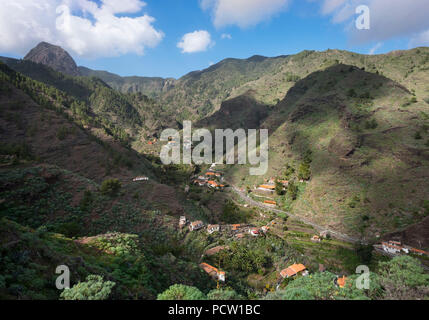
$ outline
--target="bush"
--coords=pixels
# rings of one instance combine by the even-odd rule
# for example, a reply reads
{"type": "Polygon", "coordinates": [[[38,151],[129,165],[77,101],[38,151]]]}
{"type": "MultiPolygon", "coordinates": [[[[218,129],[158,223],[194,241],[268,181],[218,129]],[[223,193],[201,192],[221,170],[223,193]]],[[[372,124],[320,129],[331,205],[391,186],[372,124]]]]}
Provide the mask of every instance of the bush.
{"type": "Polygon", "coordinates": [[[304,162],[299,166],[298,173],[298,178],[304,180],[309,180],[311,177],[311,172],[309,163],[305,162],[304,162]]]}
{"type": "Polygon", "coordinates": [[[231,289],[216,289],[218,290],[213,290],[209,292],[207,296],[208,300],[242,300],[245,298],[244,297],[238,294],[238,293],[231,289]]]}
{"type": "Polygon", "coordinates": [[[415,139],[417,140],[421,140],[422,138],[421,133],[417,131],[414,136],[415,139]]]}
{"type": "Polygon", "coordinates": [[[347,96],[350,97],[357,97],[356,91],[353,89],[349,89],[347,93],[347,96]]]}
{"type": "Polygon", "coordinates": [[[425,273],[421,265],[420,261],[409,256],[398,256],[389,261],[380,263],[379,268],[380,281],[385,291],[385,298],[388,299],[402,300],[415,299],[422,299],[428,294],[427,289],[429,285],[429,275],[425,273]]]}
{"type": "Polygon", "coordinates": [[[100,192],[104,195],[109,195],[113,196],[117,194],[121,188],[122,186],[119,180],[117,179],[107,179],[103,181],[100,188],[100,192]]]}
{"type": "Polygon", "coordinates": [[[298,188],[293,181],[290,181],[288,187],[287,193],[290,197],[292,200],[296,200],[298,193],[298,188]]]}
{"type": "Polygon", "coordinates": [[[166,290],[162,293],[158,295],[157,300],[206,300],[207,298],[198,288],[179,284],[176,284],[171,286],[166,290]]]}
{"type": "Polygon", "coordinates": [[[61,294],[60,298],[64,300],[106,300],[109,296],[113,287],[115,286],[115,283],[110,281],[103,281],[102,277],[98,275],[90,275],[86,278],[86,282],[80,282],[76,285],[69,289],[65,289],[61,294]]]}
{"type": "Polygon", "coordinates": [[[378,124],[376,120],[374,119],[373,119],[369,121],[366,121],[365,126],[366,129],[374,129],[378,127],[378,124]]]}

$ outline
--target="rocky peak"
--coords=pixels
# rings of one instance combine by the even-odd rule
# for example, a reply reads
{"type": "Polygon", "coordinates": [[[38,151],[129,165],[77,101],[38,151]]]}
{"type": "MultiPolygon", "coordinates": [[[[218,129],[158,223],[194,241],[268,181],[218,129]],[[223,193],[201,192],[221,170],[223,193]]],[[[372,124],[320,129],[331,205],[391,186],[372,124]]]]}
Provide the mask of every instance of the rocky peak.
{"type": "Polygon", "coordinates": [[[71,76],[78,76],[79,72],[76,64],[72,57],[62,48],[45,42],[41,42],[27,54],[24,58],[24,60],[28,60],[37,63],[43,64],[48,66],[55,70],[71,76]]]}

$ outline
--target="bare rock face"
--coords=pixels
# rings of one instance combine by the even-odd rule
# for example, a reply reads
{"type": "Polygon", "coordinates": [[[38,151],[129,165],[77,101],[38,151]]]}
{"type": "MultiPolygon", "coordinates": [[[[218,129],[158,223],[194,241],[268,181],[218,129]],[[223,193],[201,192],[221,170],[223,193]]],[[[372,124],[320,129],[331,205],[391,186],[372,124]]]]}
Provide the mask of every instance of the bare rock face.
{"type": "Polygon", "coordinates": [[[53,45],[45,42],[41,42],[27,54],[24,58],[24,60],[28,60],[37,63],[43,64],[48,66],[55,70],[71,76],[79,76],[79,71],[77,65],[73,59],[65,50],[58,46],[53,45]]]}

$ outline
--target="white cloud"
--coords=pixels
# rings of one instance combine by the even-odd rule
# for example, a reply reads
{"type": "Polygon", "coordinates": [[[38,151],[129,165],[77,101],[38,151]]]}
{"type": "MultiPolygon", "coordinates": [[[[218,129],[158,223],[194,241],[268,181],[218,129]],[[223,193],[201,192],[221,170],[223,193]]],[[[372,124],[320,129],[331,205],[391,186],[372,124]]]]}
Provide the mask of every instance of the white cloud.
{"type": "Polygon", "coordinates": [[[202,0],[201,3],[202,10],[211,10],[213,15],[213,20],[214,24],[217,28],[229,25],[236,25],[243,29],[257,24],[272,17],[274,15],[286,9],[287,6],[291,0],[202,0]]]}
{"type": "Polygon", "coordinates": [[[178,48],[182,49],[182,53],[193,53],[205,51],[210,47],[215,44],[211,39],[210,33],[204,30],[194,31],[195,32],[185,34],[177,45],[178,48]]]}
{"type": "Polygon", "coordinates": [[[0,0],[0,51],[3,52],[24,54],[40,41],[46,41],[61,46],[77,55],[87,57],[97,57],[116,56],[128,53],[143,54],[146,47],[155,47],[163,38],[164,34],[153,26],[155,19],[147,15],[137,15],[147,3],[139,0],[101,0],[101,5],[91,0],[17,0],[13,1],[5,0],[0,0]],[[125,16],[133,13],[133,17],[125,16]]]}
{"type": "Polygon", "coordinates": [[[425,31],[412,38],[410,42],[410,46],[429,46],[429,30],[428,30],[426,31],[425,31]]]}
{"type": "Polygon", "coordinates": [[[424,36],[424,32],[429,29],[429,9],[428,0],[415,0],[411,1],[397,0],[324,0],[322,6],[321,12],[325,15],[332,15],[332,23],[346,23],[348,31],[352,40],[359,43],[368,42],[378,42],[398,37],[405,37],[410,36],[417,40],[424,36]],[[371,21],[370,30],[358,30],[354,27],[355,10],[359,5],[367,5],[370,10],[371,21]]]}
{"type": "Polygon", "coordinates": [[[370,50],[368,54],[371,55],[375,54],[376,51],[381,48],[383,44],[379,42],[380,43],[377,43],[374,47],[373,46],[370,50]]]}
{"type": "Polygon", "coordinates": [[[221,39],[227,39],[231,40],[232,38],[233,37],[229,34],[224,33],[224,34],[221,35],[221,39]]]}

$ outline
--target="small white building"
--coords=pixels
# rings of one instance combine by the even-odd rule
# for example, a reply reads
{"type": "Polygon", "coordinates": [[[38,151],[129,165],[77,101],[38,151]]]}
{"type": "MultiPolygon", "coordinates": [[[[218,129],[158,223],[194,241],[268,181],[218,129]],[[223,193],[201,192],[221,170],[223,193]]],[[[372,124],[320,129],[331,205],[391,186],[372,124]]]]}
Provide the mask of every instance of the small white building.
{"type": "Polygon", "coordinates": [[[149,178],[144,176],[140,176],[135,178],[134,177],[133,182],[142,181],[148,181],[149,179],[149,178]]]}
{"type": "Polygon", "coordinates": [[[261,234],[260,233],[259,230],[255,228],[251,228],[250,230],[249,228],[249,232],[252,236],[257,237],[261,234]]]}
{"type": "Polygon", "coordinates": [[[215,232],[219,232],[220,230],[220,225],[218,224],[214,225],[209,225],[207,226],[207,230],[209,234],[213,234],[215,232]]]}
{"type": "Polygon", "coordinates": [[[187,219],[186,216],[181,216],[179,222],[179,227],[183,228],[187,223],[187,219]]]}

